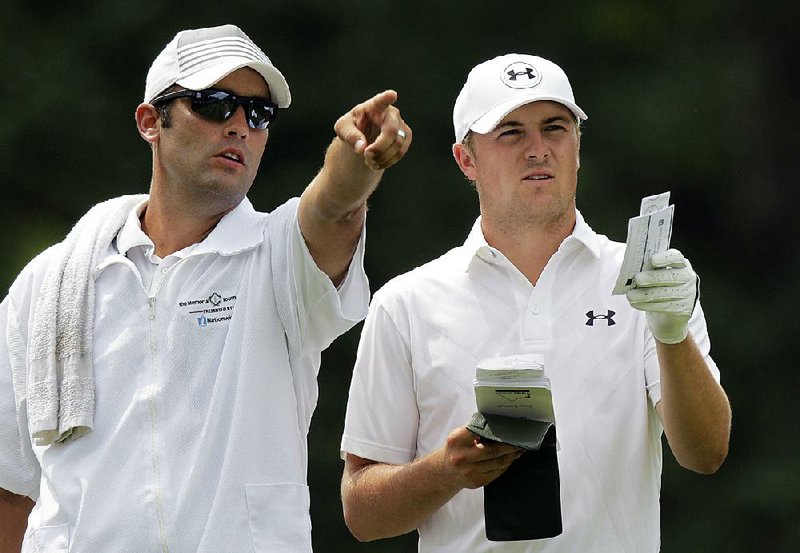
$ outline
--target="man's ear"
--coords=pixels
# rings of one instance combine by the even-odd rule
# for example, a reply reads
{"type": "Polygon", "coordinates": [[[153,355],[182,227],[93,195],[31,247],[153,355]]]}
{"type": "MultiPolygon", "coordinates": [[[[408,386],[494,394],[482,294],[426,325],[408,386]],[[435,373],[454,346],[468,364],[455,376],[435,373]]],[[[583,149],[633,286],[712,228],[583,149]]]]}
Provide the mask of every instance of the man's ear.
{"type": "Polygon", "coordinates": [[[463,143],[455,143],[452,148],[453,155],[460,169],[467,179],[473,182],[477,181],[477,169],[475,163],[475,156],[463,143]]]}
{"type": "Polygon", "coordinates": [[[137,108],[135,114],[137,129],[141,137],[146,141],[152,144],[158,141],[161,127],[158,122],[159,120],[157,109],[150,104],[142,103],[137,108]]]}

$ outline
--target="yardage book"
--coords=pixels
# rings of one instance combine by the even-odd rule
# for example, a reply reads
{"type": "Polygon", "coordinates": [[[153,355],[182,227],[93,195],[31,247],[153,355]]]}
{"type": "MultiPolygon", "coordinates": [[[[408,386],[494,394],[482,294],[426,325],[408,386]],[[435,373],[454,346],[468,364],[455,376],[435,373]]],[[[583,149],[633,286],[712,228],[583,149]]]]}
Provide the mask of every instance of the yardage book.
{"type": "Polygon", "coordinates": [[[474,386],[478,410],[467,428],[482,438],[514,445],[526,451],[499,476],[485,486],[483,492],[485,529],[487,540],[502,542],[550,538],[562,534],[562,524],[556,428],[549,377],[546,377],[543,356],[535,354],[520,354],[483,360],[477,365],[474,386]]]}
{"type": "Polygon", "coordinates": [[[481,360],[477,366],[474,387],[478,411],[484,415],[496,415],[540,421],[555,422],[549,378],[545,376],[543,356],[534,354],[521,354],[481,360]]]}

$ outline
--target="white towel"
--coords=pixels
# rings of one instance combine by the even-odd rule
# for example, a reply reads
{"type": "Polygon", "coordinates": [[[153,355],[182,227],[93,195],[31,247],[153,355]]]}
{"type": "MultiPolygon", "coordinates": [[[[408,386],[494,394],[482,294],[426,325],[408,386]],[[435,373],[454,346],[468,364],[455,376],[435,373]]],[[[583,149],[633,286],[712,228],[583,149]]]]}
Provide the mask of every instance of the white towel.
{"type": "Polygon", "coordinates": [[[41,446],[73,440],[90,431],[93,425],[95,398],[92,358],[95,292],[94,287],[94,272],[99,256],[105,251],[122,226],[133,208],[145,199],[147,195],[130,195],[109,200],[96,205],[81,218],[62,242],[54,246],[56,253],[47,270],[34,309],[28,357],[28,371],[27,394],[29,427],[34,444],[41,446]]]}

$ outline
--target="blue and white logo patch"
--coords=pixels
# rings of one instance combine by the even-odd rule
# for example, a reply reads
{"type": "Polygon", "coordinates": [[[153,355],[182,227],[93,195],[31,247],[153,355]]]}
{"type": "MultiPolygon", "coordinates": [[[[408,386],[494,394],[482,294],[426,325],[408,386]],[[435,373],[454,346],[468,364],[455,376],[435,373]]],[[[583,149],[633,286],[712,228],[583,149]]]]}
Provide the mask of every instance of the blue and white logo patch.
{"type": "Polygon", "coordinates": [[[178,302],[178,309],[193,319],[199,328],[204,328],[217,323],[224,323],[231,320],[237,297],[235,293],[226,294],[216,291],[212,291],[208,296],[199,298],[191,298],[178,302]]]}

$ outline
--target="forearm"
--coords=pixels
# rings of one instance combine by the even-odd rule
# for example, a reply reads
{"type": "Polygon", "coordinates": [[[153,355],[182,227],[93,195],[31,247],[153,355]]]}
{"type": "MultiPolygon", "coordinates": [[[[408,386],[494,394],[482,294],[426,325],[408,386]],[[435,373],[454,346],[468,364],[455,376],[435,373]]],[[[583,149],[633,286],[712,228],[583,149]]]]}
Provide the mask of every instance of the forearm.
{"type": "Polygon", "coordinates": [[[483,443],[465,427],[458,427],[450,432],[443,447],[406,465],[390,465],[376,462],[353,455],[347,455],[342,483],[342,497],[346,523],[356,538],[365,541],[399,535],[417,528],[438,509],[464,488],[473,489],[487,485],[503,473],[523,452],[518,447],[496,442],[483,443]]]}
{"type": "Polygon", "coordinates": [[[690,334],[684,341],[673,345],[657,343],[657,353],[661,370],[661,385],[662,397],[658,407],[670,446],[678,462],[687,469],[706,474],[715,473],[727,456],[731,421],[731,412],[726,394],[710,373],[702,355],[690,334]]]}
{"type": "Polygon", "coordinates": [[[320,199],[325,202],[324,207],[331,212],[327,214],[334,218],[338,218],[356,210],[365,204],[367,199],[376,188],[384,172],[384,169],[371,168],[367,162],[367,154],[359,154],[344,141],[336,136],[327,148],[323,166],[314,180],[320,184],[320,199]]]}
{"type": "Polygon", "coordinates": [[[323,167],[304,192],[301,198],[299,217],[301,229],[312,256],[319,267],[337,284],[344,276],[358,242],[365,218],[367,199],[377,186],[383,171],[370,169],[364,162],[363,157],[357,154],[342,140],[335,138],[327,150],[323,167]]]}
{"type": "Polygon", "coordinates": [[[17,495],[0,488],[0,553],[20,553],[24,534],[27,527],[27,519],[34,505],[33,501],[26,497],[17,495]]]}
{"type": "Polygon", "coordinates": [[[363,226],[367,199],[377,186],[385,169],[393,165],[405,155],[411,143],[411,130],[403,121],[397,108],[393,104],[398,99],[395,91],[387,90],[356,106],[338,119],[334,125],[336,136],[326,152],[323,167],[302,195],[299,216],[301,229],[312,256],[319,267],[338,285],[345,276],[363,226]]]}
{"type": "Polygon", "coordinates": [[[353,456],[349,456],[341,487],[345,521],[352,534],[361,542],[401,535],[416,529],[438,509],[452,498],[463,487],[449,475],[443,466],[442,451],[440,450],[406,465],[392,465],[380,463],[364,464],[355,468],[351,461],[353,456]]]}

